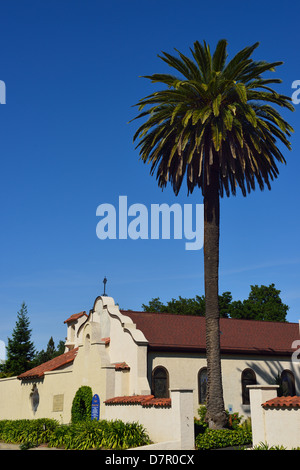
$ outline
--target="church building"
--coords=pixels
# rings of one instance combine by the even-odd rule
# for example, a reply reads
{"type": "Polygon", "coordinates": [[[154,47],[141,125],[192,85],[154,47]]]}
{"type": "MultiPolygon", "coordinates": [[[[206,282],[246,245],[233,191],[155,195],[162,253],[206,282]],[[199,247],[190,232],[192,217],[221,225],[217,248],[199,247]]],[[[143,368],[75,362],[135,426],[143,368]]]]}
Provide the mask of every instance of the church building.
{"type": "MultiPolygon", "coordinates": [[[[67,331],[65,353],[16,377],[0,379],[0,419],[40,418],[44,417],[57,419],[61,423],[70,423],[72,402],[78,388],[83,385],[91,386],[93,394],[98,394],[100,399],[100,418],[105,418],[105,403],[114,400],[120,403],[129,399],[143,401],[143,397],[147,397],[148,404],[159,407],[170,406],[170,390],[189,389],[193,391],[193,410],[195,418],[200,405],[205,404],[207,379],[205,336],[205,317],[188,316],[120,310],[111,297],[101,296],[96,298],[93,307],[88,314],[84,311],[70,316],[64,321],[67,331]]],[[[300,395],[300,361],[295,359],[295,345],[300,338],[298,324],[220,318],[221,357],[225,408],[231,412],[237,412],[245,417],[250,416],[249,385],[273,384],[280,380],[282,392],[286,395],[300,395]]]]}

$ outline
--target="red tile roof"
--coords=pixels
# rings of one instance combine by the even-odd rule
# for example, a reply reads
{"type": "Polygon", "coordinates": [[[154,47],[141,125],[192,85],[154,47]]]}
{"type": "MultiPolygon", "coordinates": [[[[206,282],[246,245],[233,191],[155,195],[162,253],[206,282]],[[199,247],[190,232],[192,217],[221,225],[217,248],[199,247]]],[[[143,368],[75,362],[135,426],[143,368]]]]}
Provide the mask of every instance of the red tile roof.
{"type": "Polygon", "coordinates": [[[140,405],[143,407],[171,407],[171,398],[155,398],[154,395],[135,395],[133,396],[126,396],[116,397],[109,399],[104,402],[107,405],[120,405],[118,404],[140,405]]]}
{"type": "Polygon", "coordinates": [[[290,396],[286,397],[276,397],[267,401],[261,405],[266,408],[271,408],[275,407],[276,408],[289,407],[296,408],[300,408],[300,397],[298,396],[290,396]]]}
{"type": "Polygon", "coordinates": [[[24,379],[39,378],[43,377],[45,372],[52,371],[60,368],[64,366],[73,362],[77,354],[78,348],[75,348],[61,355],[56,357],[53,359],[42,364],[19,375],[17,379],[24,379]]]}
{"type": "Polygon", "coordinates": [[[63,322],[65,323],[69,323],[69,322],[77,320],[79,318],[84,315],[87,317],[88,317],[88,316],[85,311],[81,311],[83,312],[80,312],[76,314],[71,315],[68,319],[63,322]]]}
{"type": "MultiPolygon", "coordinates": [[[[275,355],[289,355],[294,351],[291,348],[293,341],[300,338],[299,331],[299,323],[272,322],[249,320],[220,318],[220,333],[221,352],[228,353],[264,354],[275,355]]],[[[142,312],[128,311],[123,310],[122,313],[131,318],[136,325],[144,334],[149,343],[149,348],[159,350],[184,350],[205,352],[206,347],[205,330],[205,317],[142,312]]]]}

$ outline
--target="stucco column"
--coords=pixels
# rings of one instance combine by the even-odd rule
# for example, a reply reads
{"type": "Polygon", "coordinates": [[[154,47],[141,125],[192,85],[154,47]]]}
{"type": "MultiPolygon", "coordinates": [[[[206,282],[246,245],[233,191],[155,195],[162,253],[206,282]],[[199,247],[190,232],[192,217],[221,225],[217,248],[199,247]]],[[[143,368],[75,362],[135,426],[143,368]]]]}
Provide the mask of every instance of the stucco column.
{"type": "Polygon", "coordinates": [[[265,410],[261,405],[268,400],[277,397],[277,389],[280,387],[277,385],[248,385],[250,396],[251,423],[252,427],[252,432],[253,446],[259,445],[261,442],[264,443],[266,442],[265,417],[265,410]]]}
{"type": "Polygon", "coordinates": [[[177,428],[178,438],[181,443],[181,450],[189,450],[194,449],[194,427],[193,404],[193,389],[170,389],[170,394],[172,406],[176,414],[177,410],[179,419],[176,423],[177,428]]]}

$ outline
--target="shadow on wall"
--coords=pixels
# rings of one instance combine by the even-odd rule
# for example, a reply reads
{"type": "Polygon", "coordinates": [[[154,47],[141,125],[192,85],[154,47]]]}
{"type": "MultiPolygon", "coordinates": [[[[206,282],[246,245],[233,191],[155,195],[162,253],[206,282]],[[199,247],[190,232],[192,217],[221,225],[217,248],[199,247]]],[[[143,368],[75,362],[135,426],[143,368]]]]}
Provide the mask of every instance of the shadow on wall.
{"type": "MultiPolygon", "coordinates": [[[[260,367],[259,363],[250,361],[246,362],[246,366],[254,372],[256,377],[256,383],[258,384],[279,385],[278,396],[285,395],[285,396],[292,395],[292,396],[300,393],[300,380],[298,376],[300,362],[295,363],[291,360],[288,364],[286,360],[286,367],[283,367],[282,361],[278,360],[274,360],[270,361],[263,361],[263,367],[260,367]]],[[[243,370],[238,369],[242,377],[243,370]]]]}

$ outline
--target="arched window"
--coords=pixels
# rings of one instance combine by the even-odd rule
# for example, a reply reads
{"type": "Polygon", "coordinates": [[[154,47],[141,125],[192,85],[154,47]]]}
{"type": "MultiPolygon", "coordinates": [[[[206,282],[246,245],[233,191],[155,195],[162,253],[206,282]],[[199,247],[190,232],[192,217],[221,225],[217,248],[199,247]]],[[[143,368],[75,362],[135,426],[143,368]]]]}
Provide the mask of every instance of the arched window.
{"type": "Polygon", "coordinates": [[[255,373],[252,369],[248,368],[243,371],[241,376],[242,392],[242,404],[247,405],[251,404],[250,403],[249,388],[248,390],[247,385],[255,385],[257,382],[255,373]]]}
{"type": "Polygon", "coordinates": [[[158,366],[153,370],[152,375],[152,394],[157,398],[169,398],[169,375],[167,369],[161,366],[158,366]]]}
{"type": "Polygon", "coordinates": [[[200,369],[198,373],[198,394],[199,404],[205,404],[206,400],[207,392],[207,367],[200,369]]]}
{"type": "Polygon", "coordinates": [[[289,370],[284,370],[281,374],[281,379],[282,395],[285,396],[294,396],[296,395],[295,388],[295,381],[294,374],[289,370]]]}

